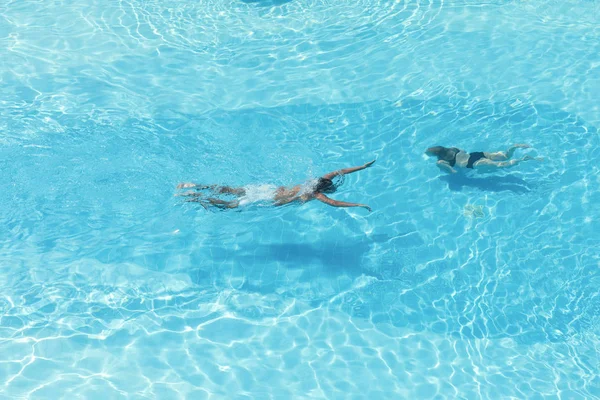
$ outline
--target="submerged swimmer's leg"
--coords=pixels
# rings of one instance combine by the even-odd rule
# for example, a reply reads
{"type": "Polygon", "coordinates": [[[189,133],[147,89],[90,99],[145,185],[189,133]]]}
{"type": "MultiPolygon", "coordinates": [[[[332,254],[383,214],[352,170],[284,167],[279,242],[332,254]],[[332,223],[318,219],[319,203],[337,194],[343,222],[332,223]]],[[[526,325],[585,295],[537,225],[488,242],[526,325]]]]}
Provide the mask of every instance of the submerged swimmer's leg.
{"type": "Polygon", "coordinates": [[[183,189],[192,188],[200,190],[210,188],[210,186],[208,185],[201,185],[193,183],[179,183],[176,188],[179,189],[183,189]]]}
{"type": "Polygon", "coordinates": [[[215,193],[222,194],[231,194],[241,196],[245,194],[245,188],[236,188],[227,186],[211,185],[205,185],[190,183],[182,183],[177,185],[177,189],[192,188],[198,190],[204,190],[209,189],[215,193]]]}
{"type": "Polygon", "coordinates": [[[231,209],[236,208],[240,205],[238,201],[228,201],[212,198],[204,199],[206,198],[196,198],[192,199],[189,199],[185,202],[195,202],[199,203],[206,209],[208,209],[208,206],[214,206],[218,208],[225,209],[231,209]]]}
{"type": "Polygon", "coordinates": [[[215,187],[211,187],[211,190],[217,193],[226,194],[232,194],[238,196],[242,196],[246,194],[246,192],[244,188],[237,188],[226,186],[213,186],[215,187]]]}
{"type": "Polygon", "coordinates": [[[207,204],[208,202],[203,198],[192,198],[194,199],[189,199],[185,201],[188,202],[193,202],[198,203],[206,210],[210,209],[209,208],[209,204],[207,204]]]}
{"type": "Polygon", "coordinates": [[[188,191],[186,192],[181,193],[177,193],[173,196],[180,197],[178,196],[185,197],[197,197],[205,195],[201,192],[192,191],[188,191]]]}
{"type": "Polygon", "coordinates": [[[240,205],[238,201],[227,201],[213,198],[209,198],[207,199],[210,203],[210,204],[216,207],[226,209],[231,209],[236,208],[240,205]]]}
{"type": "Polygon", "coordinates": [[[513,156],[515,151],[520,148],[530,148],[531,146],[527,144],[513,144],[505,153],[504,151],[494,152],[489,152],[491,153],[486,152],[484,153],[487,158],[494,161],[505,161],[511,159],[513,156]]]}
{"type": "Polygon", "coordinates": [[[525,161],[532,160],[543,161],[543,158],[539,157],[532,157],[527,155],[522,158],[518,159],[514,159],[507,161],[495,161],[488,159],[483,158],[474,163],[474,167],[477,167],[477,169],[492,169],[509,168],[519,164],[520,162],[525,161]]]}

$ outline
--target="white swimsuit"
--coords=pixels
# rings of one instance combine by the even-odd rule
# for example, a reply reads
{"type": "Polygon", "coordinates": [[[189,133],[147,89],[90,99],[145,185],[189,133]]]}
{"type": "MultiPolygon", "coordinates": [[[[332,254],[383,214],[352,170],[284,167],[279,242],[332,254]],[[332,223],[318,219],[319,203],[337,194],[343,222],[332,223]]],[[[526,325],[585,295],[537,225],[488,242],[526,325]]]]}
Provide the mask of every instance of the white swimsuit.
{"type": "Polygon", "coordinates": [[[245,194],[239,198],[239,205],[244,206],[255,203],[269,202],[273,202],[277,191],[277,186],[269,184],[261,184],[259,185],[250,185],[244,186],[245,194]]]}

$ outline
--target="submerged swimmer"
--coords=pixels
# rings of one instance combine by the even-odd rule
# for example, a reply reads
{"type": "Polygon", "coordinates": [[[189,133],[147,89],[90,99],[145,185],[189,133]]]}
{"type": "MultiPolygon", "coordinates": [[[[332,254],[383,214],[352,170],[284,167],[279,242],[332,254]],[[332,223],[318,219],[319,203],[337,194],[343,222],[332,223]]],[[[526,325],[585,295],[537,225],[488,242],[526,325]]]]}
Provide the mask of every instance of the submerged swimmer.
{"type": "Polygon", "coordinates": [[[182,183],[177,186],[178,189],[198,189],[180,195],[194,198],[187,201],[200,202],[204,207],[213,206],[224,209],[232,209],[258,202],[271,202],[275,207],[295,202],[304,203],[316,199],[328,205],[335,207],[361,207],[371,211],[369,205],[332,200],[324,194],[334,193],[339,185],[333,182],[334,178],[365,169],[371,166],[376,161],[374,160],[361,166],[342,169],[334,171],[306,184],[289,187],[269,185],[251,185],[243,187],[234,187],[214,185],[200,185],[192,183],[182,183]],[[230,195],[236,198],[230,201],[212,197],[204,197],[203,190],[207,190],[214,195],[230,195]]]}
{"type": "Polygon", "coordinates": [[[490,152],[478,152],[468,153],[465,151],[454,147],[448,148],[440,146],[436,146],[428,148],[425,153],[431,157],[437,157],[437,165],[442,171],[450,173],[457,173],[455,167],[459,167],[479,170],[485,172],[496,170],[502,168],[508,168],[514,166],[523,161],[534,160],[542,161],[542,158],[532,157],[527,155],[519,159],[511,159],[516,149],[521,148],[529,148],[530,146],[526,144],[515,144],[506,151],[490,152]]]}

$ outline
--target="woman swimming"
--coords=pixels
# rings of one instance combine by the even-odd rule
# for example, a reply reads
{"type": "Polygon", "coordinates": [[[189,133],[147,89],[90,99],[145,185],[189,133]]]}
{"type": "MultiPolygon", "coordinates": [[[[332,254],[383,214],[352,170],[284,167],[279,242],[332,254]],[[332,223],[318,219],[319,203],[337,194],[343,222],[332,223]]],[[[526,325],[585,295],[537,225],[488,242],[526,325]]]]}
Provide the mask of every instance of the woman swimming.
{"type": "Polygon", "coordinates": [[[206,208],[212,206],[224,209],[233,209],[254,203],[269,202],[276,206],[288,204],[295,202],[304,203],[316,199],[328,205],[336,207],[361,207],[371,211],[369,205],[332,200],[324,194],[334,193],[339,185],[333,182],[334,178],[365,169],[371,166],[376,161],[374,160],[361,166],[343,169],[331,172],[319,178],[300,185],[289,187],[270,185],[250,185],[243,187],[234,187],[214,185],[200,185],[192,183],[182,183],[177,186],[178,189],[196,189],[180,195],[194,198],[186,201],[198,202],[206,208]],[[230,195],[236,198],[232,200],[225,200],[214,197],[205,197],[204,189],[213,195],[230,195]]]}
{"type": "Polygon", "coordinates": [[[478,152],[468,153],[465,151],[454,147],[448,148],[440,146],[436,146],[428,148],[425,153],[431,157],[437,157],[437,166],[443,171],[450,173],[457,173],[455,167],[459,167],[471,169],[475,169],[487,172],[502,168],[506,168],[514,166],[522,161],[533,160],[541,161],[543,158],[535,158],[527,155],[519,159],[511,159],[516,149],[521,148],[529,148],[530,146],[526,144],[515,144],[506,151],[490,152],[478,152]]]}

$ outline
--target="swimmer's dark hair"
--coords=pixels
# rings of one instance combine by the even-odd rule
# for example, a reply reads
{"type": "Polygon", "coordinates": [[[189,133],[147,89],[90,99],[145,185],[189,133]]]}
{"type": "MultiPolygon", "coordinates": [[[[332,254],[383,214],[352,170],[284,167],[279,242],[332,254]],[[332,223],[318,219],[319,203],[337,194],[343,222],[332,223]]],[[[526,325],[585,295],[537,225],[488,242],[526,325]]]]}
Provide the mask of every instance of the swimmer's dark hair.
{"type": "Polygon", "coordinates": [[[331,179],[323,178],[319,178],[317,183],[315,187],[315,192],[318,193],[331,193],[335,192],[337,188],[331,179]]]}
{"type": "Polygon", "coordinates": [[[441,146],[435,146],[427,149],[426,153],[431,156],[436,156],[440,160],[444,160],[449,162],[454,160],[455,156],[459,149],[453,148],[448,148],[441,146]]]}

